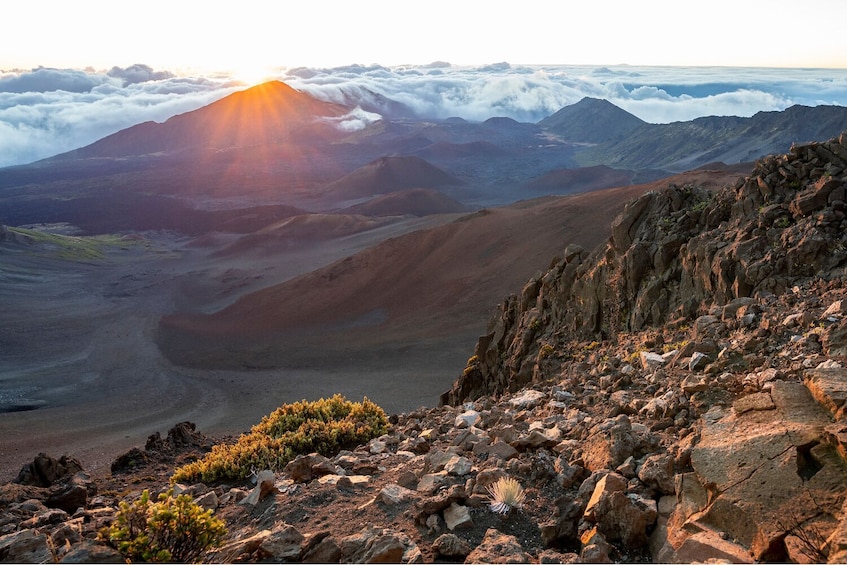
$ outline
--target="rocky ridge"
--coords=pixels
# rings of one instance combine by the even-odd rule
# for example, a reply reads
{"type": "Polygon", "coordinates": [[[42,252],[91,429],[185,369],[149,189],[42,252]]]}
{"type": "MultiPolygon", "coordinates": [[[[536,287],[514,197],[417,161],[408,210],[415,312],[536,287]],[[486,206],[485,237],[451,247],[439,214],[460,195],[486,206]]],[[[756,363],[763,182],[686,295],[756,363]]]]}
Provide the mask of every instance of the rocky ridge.
{"type": "Polygon", "coordinates": [[[834,140],[792,147],[790,154],[769,157],[758,161],[752,174],[715,193],[696,186],[671,186],[665,191],[648,193],[626,205],[624,212],[613,222],[611,239],[590,253],[575,245],[567,246],[562,257],[554,259],[549,270],[532,278],[518,295],[509,296],[479,341],[472,362],[442,400],[453,405],[479,394],[494,394],[517,389],[548,374],[538,364],[540,351],[547,346],[560,351],[565,340],[615,340],[629,332],[671,323],[682,324],[736,299],[757,300],[787,292],[798,282],[818,278],[826,280],[842,278],[847,260],[847,181],[847,134],[834,140]]]}
{"type": "MultiPolygon", "coordinates": [[[[258,470],[252,485],[174,485],[228,522],[228,542],[208,559],[223,562],[632,562],[753,561],[840,562],[847,558],[847,422],[847,275],[844,271],[846,137],[827,142],[795,147],[790,154],[761,160],[752,175],[715,194],[695,187],[673,187],[636,199],[615,222],[610,242],[591,254],[572,247],[505,304],[443,405],[392,416],[388,434],[330,458],[310,454],[294,460],[279,474],[258,470]],[[503,515],[491,509],[488,487],[505,476],[517,479],[525,491],[524,503],[503,515]]],[[[41,457],[25,467],[16,483],[0,486],[0,561],[118,562],[121,557],[95,534],[112,520],[120,500],[134,500],[143,488],[164,491],[171,469],[208,449],[210,441],[185,424],[118,459],[108,477],[89,477],[72,458],[41,457]]]]}

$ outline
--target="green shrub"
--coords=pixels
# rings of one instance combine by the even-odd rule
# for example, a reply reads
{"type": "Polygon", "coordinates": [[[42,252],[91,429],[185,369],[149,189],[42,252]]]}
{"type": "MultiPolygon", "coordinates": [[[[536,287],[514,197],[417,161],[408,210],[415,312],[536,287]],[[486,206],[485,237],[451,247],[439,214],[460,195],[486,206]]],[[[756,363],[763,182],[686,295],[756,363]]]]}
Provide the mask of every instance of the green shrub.
{"type": "Polygon", "coordinates": [[[132,504],[122,502],[112,525],[100,533],[122,553],[128,561],[193,563],[198,561],[209,549],[220,546],[226,533],[225,523],[214,516],[211,510],[205,510],[194,502],[189,495],[173,496],[172,490],[160,495],[157,503],[150,503],[149,491],[145,490],[139,499],[132,504]]]}
{"type": "Polygon", "coordinates": [[[171,478],[172,482],[197,482],[238,481],[247,478],[253,470],[268,469],[281,472],[285,465],[298,455],[316,452],[326,456],[332,456],[342,449],[352,448],[385,433],[388,428],[388,420],[383,410],[365,397],[361,403],[348,402],[340,394],[329,398],[311,402],[303,401],[284,405],[265,417],[246,434],[242,434],[234,444],[221,444],[213,446],[212,451],[203,458],[179,468],[171,478]]]}

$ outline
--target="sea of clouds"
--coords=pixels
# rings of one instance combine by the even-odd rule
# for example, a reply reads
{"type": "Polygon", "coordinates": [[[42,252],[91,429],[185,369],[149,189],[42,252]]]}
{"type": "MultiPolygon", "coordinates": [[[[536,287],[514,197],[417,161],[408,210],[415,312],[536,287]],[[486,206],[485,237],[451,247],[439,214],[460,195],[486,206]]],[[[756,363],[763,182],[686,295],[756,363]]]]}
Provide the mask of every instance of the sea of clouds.
{"type": "MultiPolygon", "coordinates": [[[[496,115],[533,123],[587,96],[606,99],[646,121],[656,123],[684,121],[707,115],[731,115],[748,117],[760,111],[778,111],[796,104],[812,106],[826,104],[847,106],[847,69],[780,69],[709,67],[602,67],[557,65],[521,66],[504,63],[464,68],[441,61],[427,65],[394,67],[353,65],[326,69],[310,68],[281,69],[276,77],[291,86],[325,100],[346,103],[356,99],[368,100],[378,107],[386,98],[400,103],[421,118],[459,117],[481,121],[496,115]]],[[[174,115],[196,109],[246,86],[226,76],[181,76],[140,64],[124,68],[115,67],[107,71],[45,68],[0,73],[0,167],[27,163],[86,145],[122,129],[144,121],[163,121],[174,115]]],[[[380,118],[377,113],[357,109],[338,122],[338,127],[352,131],[380,118]]]]}

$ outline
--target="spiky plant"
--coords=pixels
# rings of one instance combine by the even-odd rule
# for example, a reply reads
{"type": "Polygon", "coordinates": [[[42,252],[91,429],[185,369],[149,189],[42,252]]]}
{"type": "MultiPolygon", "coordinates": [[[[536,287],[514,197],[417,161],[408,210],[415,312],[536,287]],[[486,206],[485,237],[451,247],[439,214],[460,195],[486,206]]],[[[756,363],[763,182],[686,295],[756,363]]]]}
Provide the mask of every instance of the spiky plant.
{"type": "Polygon", "coordinates": [[[513,509],[520,508],[525,500],[525,493],[523,488],[517,480],[509,477],[504,477],[488,487],[488,491],[490,498],[490,503],[489,508],[494,512],[501,514],[505,514],[509,512],[513,509]]]}

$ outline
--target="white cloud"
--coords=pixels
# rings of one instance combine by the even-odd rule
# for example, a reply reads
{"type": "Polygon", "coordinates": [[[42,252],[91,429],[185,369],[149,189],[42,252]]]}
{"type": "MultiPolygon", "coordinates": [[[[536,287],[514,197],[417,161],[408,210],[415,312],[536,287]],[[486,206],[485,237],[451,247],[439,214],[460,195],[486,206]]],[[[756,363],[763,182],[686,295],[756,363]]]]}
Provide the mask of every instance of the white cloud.
{"type": "MultiPolygon", "coordinates": [[[[299,67],[280,71],[280,79],[323,100],[361,106],[337,122],[339,128],[358,130],[379,117],[373,112],[392,113],[392,101],[402,104],[417,116],[432,118],[461,117],[479,122],[496,115],[533,123],[586,96],[604,98],[650,123],[664,123],[711,115],[750,116],[759,111],[781,110],[794,104],[847,104],[847,70],[710,68],[605,66],[531,66],[500,63],[485,66],[463,67],[440,61],[421,66],[350,65],[331,69],[299,67]]],[[[140,64],[103,72],[42,68],[0,75],[0,166],[26,163],[92,143],[98,139],[139,122],[156,121],[206,105],[244,86],[222,76],[181,77],[140,64]]]]}
{"type": "Polygon", "coordinates": [[[154,71],[151,66],[140,64],[136,64],[129,67],[122,68],[115,66],[107,72],[108,76],[122,79],[125,84],[129,84],[152,81],[166,80],[175,77],[170,71],[154,71]]]}
{"type": "Polygon", "coordinates": [[[345,115],[335,118],[324,118],[324,120],[331,123],[340,130],[349,132],[361,130],[382,118],[380,114],[365,111],[358,106],[345,115]]]}
{"type": "Polygon", "coordinates": [[[0,77],[0,166],[27,163],[87,145],[103,137],[144,121],[164,121],[174,115],[199,108],[243,87],[228,81],[215,81],[203,78],[181,78],[155,71],[143,65],[136,65],[123,70],[112,69],[108,74],[73,70],[41,69],[0,77]]]}
{"type": "Polygon", "coordinates": [[[96,86],[109,81],[109,77],[97,74],[92,74],[81,70],[42,68],[19,74],[10,74],[0,77],[0,92],[16,93],[62,91],[80,93],[87,92],[96,86]]]}
{"type": "Polygon", "coordinates": [[[440,62],[437,66],[385,68],[380,66],[333,69],[298,69],[279,77],[293,86],[329,100],[337,100],[341,91],[363,88],[403,103],[423,117],[444,118],[454,116],[481,121],[493,116],[506,116],[522,121],[534,122],[587,96],[606,99],[649,122],[658,123],[687,120],[709,115],[731,115],[748,117],[759,111],[782,110],[794,104],[814,105],[825,104],[847,105],[847,70],[767,69],[701,67],[662,67],[514,66],[502,63],[480,67],[459,67],[440,62]]]}

